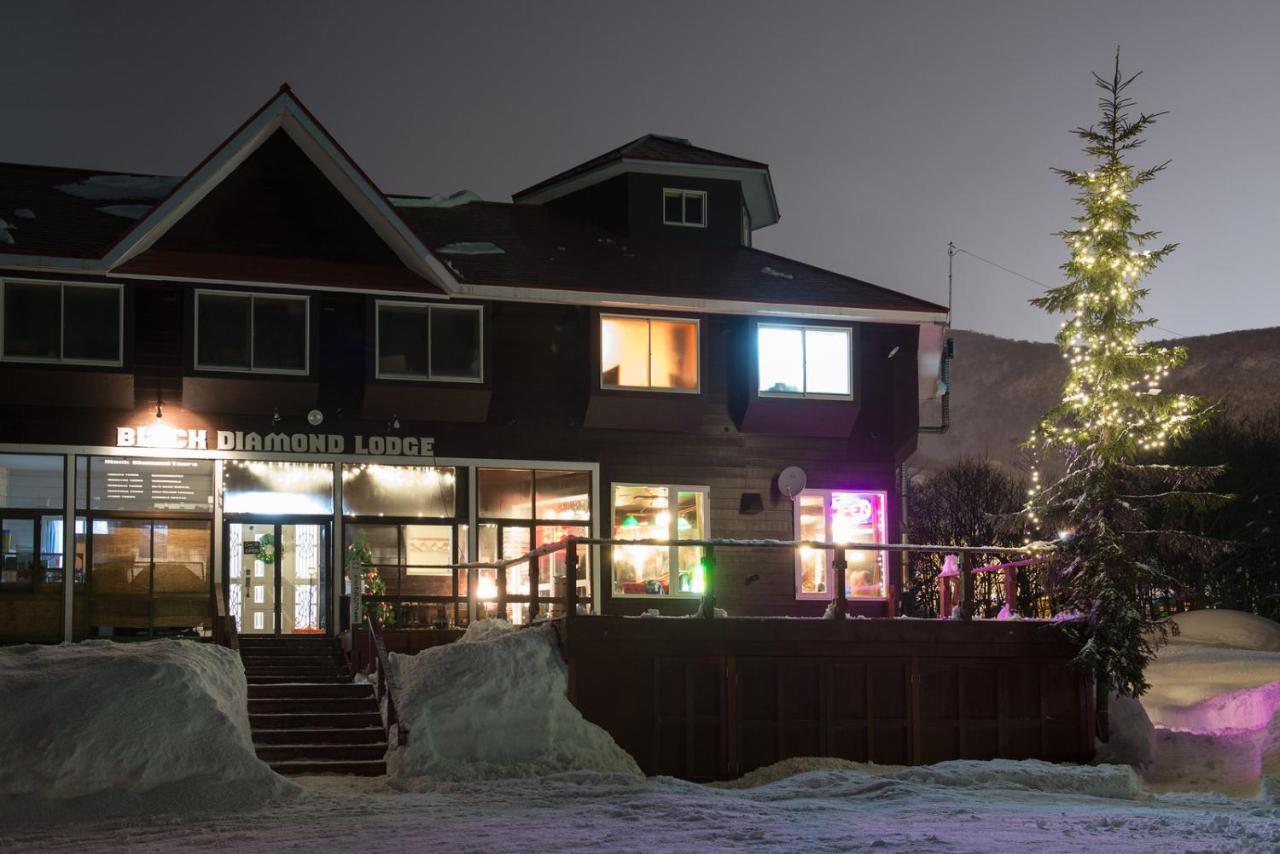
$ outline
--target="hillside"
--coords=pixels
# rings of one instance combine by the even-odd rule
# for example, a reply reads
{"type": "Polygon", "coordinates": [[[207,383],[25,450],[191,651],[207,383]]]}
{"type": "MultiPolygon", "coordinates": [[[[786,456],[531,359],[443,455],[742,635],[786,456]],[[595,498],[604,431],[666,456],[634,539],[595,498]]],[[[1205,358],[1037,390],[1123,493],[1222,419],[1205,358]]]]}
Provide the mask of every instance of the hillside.
{"type": "MultiPolygon", "coordinates": [[[[951,368],[951,429],[943,435],[921,434],[918,451],[908,463],[914,469],[933,469],[968,455],[988,458],[1017,468],[1023,465],[1019,448],[1040,416],[1055,402],[1066,376],[1066,366],[1056,345],[1015,340],[959,330],[953,332],[956,353],[951,368]]],[[[1191,352],[1187,364],[1170,374],[1169,391],[1196,394],[1208,401],[1222,403],[1233,416],[1255,416],[1280,408],[1280,328],[1265,328],[1178,339],[1191,352]]],[[[921,414],[926,423],[936,423],[937,409],[921,414]]]]}

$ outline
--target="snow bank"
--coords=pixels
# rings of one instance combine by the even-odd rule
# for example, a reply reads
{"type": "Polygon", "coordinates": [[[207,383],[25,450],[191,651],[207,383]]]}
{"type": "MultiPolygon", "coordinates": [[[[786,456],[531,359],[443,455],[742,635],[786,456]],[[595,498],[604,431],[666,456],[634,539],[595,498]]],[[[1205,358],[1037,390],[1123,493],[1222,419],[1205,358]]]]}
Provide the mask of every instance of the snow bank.
{"type": "Polygon", "coordinates": [[[471,624],[463,638],[453,644],[427,649],[413,656],[390,654],[390,668],[398,686],[397,709],[408,730],[408,742],[391,755],[391,773],[403,777],[422,777],[445,781],[527,777],[579,770],[641,774],[637,765],[604,730],[585,720],[567,698],[567,667],[561,657],[553,627],[541,626],[517,631],[504,621],[486,620],[471,624]]]}
{"type": "Polygon", "coordinates": [[[775,796],[802,793],[808,796],[838,797],[866,789],[868,778],[888,779],[902,783],[959,789],[1029,791],[1120,799],[1134,799],[1141,793],[1141,781],[1133,769],[1123,765],[1079,765],[1057,764],[1035,760],[954,760],[926,766],[885,766],[831,758],[803,757],[789,759],[753,771],[738,780],[717,785],[722,788],[735,789],[771,787],[775,796]]]}
{"type": "Polygon", "coordinates": [[[1155,750],[1155,730],[1148,714],[1140,701],[1130,697],[1112,694],[1109,701],[1109,741],[1096,743],[1094,762],[1142,766],[1146,766],[1152,761],[1155,750]]]}
{"type": "Polygon", "coordinates": [[[1220,609],[1193,611],[1173,617],[1170,621],[1177,625],[1179,632],[1176,637],[1177,641],[1210,644],[1238,649],[1275,652],[1280,651],[1280,623],[1255,614],[1230,610],[1220,609]]]}
{"type": "Polygon", "coordinates": [[[256,757],[250,734],[243,666],[234,651],[189,641],[159,640],[132,644],[94,641],[56,646],[20,646],[0,650],[0,766],[0,824],[37,823],[91,814],[98,817],[172,811],[245,808],[288,793],[295,788],[256,757]]]}

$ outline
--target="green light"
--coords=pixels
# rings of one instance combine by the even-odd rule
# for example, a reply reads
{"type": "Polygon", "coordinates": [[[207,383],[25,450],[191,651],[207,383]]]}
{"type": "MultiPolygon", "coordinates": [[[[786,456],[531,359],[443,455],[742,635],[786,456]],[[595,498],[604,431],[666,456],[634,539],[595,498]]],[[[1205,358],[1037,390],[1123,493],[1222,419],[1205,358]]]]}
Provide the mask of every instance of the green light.
{"type": "Polygon", "coordinates": [[[633,528],[639,526],[639,522],[635,516],[626,516],[622,524],[622,528],[633,528]]]}

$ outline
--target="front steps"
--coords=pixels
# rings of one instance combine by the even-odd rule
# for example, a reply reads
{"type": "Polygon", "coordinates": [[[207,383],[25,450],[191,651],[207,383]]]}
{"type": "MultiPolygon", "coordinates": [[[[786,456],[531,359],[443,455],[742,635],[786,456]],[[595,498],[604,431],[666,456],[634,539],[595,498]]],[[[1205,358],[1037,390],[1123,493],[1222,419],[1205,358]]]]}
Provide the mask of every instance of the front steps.
{"type": "Polygon", "coordinates": [[[279,773],[287,775],[310,774],[343,774],[371,776],[385,775],[386,737],[371,685],[353,683],[338,641],[327,638],[264,637],[240,636],[240,651],[248,682],[248,711],[257,755],[279,773]]]}

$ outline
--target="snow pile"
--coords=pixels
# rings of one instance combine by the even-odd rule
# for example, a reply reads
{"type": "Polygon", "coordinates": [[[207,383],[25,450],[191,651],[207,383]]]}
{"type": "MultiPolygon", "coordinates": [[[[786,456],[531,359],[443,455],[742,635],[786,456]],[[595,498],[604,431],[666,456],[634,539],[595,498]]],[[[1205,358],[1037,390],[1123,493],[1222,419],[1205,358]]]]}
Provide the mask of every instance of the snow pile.
{"type": "Polygon", "coordinates": [[[393,206],[399,208],[450,208],[465,205],[482,199],[478,194],[469,190],[461,190],[452,194],[427,197],[388,197],[393,206]]]}
{"type": "Polygon", "coordinates": [[[567,668],[561,656],[553,628],[544,626],[515,631],[506,621],[486,620],[473,623],[459,642],[425,650],[413,656],[391,654],[389,667],[398,687],[397,710],[408,731],[407,743],[391,756],[391,772],[401,777],[421,777],[444,781],[526,777],[580,770],[641,774],[637,765],[604,730],[585,720],[567,697],[567,668]]]}
{"type": "Polygon", "coordinates": [[[294,788],[255,756],[249,728],[246,681],[239,657],[231,650],[189,641],[161,640],[130,644],[96,641],[56,646],[20,646],[0,650],[0,766],[0,824],[54,821],[78,815],[130,815],[173,810],[240,809],[285,794],[294,788]]]}
{"type": "Polygon", "coordinates": [[[92,200],[157,199],[166,195],[178,182],[180,178],[159,176],[118,175],[95,175],[73,184],[57,185],[55,189],[72,196],[92,200]]]}
{"type": "Polygon", "coordinates": [[[1231,610],[1220,609],[1194,611],[1174,616],[1171,620],[1178,628],[1177,641],[1216,645],[1245,650],[1280,652],[1280,624],[1259,615],[1231,610]]]}
{"type": "Polygon", "coordinates": [[[98,211],[123,218],[135,220],[140,219],[151,210],[151,205],[136,204],[138,205],[110,205],[97,208],[98,211]]]}
{"type": "Polygon", "coordinates": [[[1105,743],[1096,743],[1095,762],[1146,766],[1153,760],[1155,749],[1155,730],[1147,711],[1139,700],[1129,697],[1112,694],[1109,701],[1109,741],[1105,743]]]}
{"type": "Polygon", "coordinates": [[[491,242],[483,241],[475,241],[473,242],[455,242],[440,247],[437,251],[443,254],[464,255],[480,255],[505,254],[505,250],[491,242]]]}
{"type": "Polygon", "coordinates": [[[1131,799],[1137,797],[1141,790],[1140,780],[1132,768],[1124,765],[1078,765],[1058,764],[1035,760],[1012,760],[996,759],[991,761],[957,760],[907,768],[897,775],[898,779],[938,786],[981,789],[1021,789],[1108,798],[1131,799]]]}
{"type": "Polygon", "coordinates": [[[1140,700],[1155,729],[1155,750],[1144,776],[1149,784],[1168,789],[1210,789],[1240,794],[1256,794],[1267,768],[1280,763],[1280,651],[1275,651],[1280,625],[1252,614],[1223,610],[1186,613],[1175,618],[1183,631],[1159,649],[1145,675],[1152,688],[1140,700]]]}

